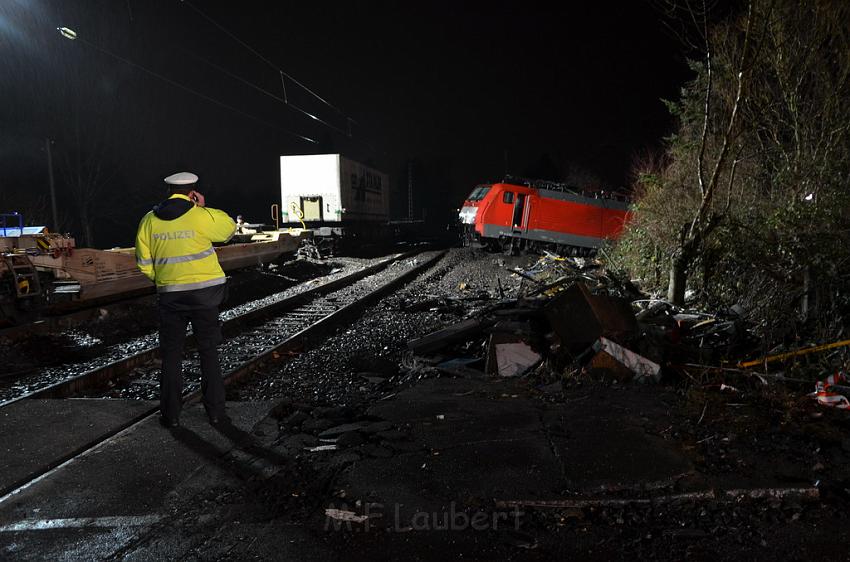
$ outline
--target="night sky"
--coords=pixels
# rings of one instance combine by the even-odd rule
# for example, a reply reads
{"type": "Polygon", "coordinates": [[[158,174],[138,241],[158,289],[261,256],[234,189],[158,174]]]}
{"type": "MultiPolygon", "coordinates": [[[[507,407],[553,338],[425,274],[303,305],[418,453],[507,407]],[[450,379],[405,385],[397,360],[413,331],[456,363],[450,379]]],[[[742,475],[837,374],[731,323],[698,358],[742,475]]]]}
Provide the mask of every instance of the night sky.
{"type": "Polygon", "coordinates": [[[674,99],[689,76],[682,48],[665,30],[651,4],[642,2],[485,2],[218,2],[161,0],[5,0],[0,5],[0,116],[0,211],[22,209],[44,222],[48,187],[44,139],[51,137],[64,231],[79,230],[79,199],[69,187],[80,170],[99,170],[100,186],[91,203],[96,246],[130,245],[139,217],[163,195],[162,177],[184,169],[198,174],[209,204],[258,222],[267,218],[269,205],[279,199],[279,155],[338,151],[390,173],[395,214],[406,213],[407,162],[413,161],[416,210],[433,218],[446,216],[475,184],[511,174],[557,178],[583,167],[612,187],[625,186],[633,156],[657,146],[673,125],[660,98],[674,99]],[[283,97],[279,68],[333,104],[331,108],[285,79],[290,107],[273,97],[283,97]],[[265,62],[214,25],[212,19],[271,62],[265,62]],[[77,31],[78,41],[68,41],[55,30],[62,25],[77,31]],[[292,108],[292,104],[332,125],[327,127],[292,108]],[[334,129],[348,130],[348,119],[354,119],[351,138],[334,129]]]}

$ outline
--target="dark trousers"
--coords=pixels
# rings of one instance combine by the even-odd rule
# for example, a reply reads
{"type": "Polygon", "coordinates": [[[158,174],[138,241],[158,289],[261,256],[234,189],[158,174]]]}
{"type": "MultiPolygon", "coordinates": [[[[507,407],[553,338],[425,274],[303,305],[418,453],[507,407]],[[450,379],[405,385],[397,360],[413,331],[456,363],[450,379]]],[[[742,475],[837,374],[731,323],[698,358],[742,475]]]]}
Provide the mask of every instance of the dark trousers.
{"type": "Polygon", "coordinates": [[[170,420],[177,420],[181,411],[183,383],[182,363],[187,324],[191,322],[201,361],[203,403],[208,415],[220,417],[224,415],[225,393],[217,349],[223,338],[218,320],[219,306],[223,301],[226,293],[225,284],[211,287],[190,291],[166,292],[159,294],[160,333],[159,338],[162,366],[160,382],[160,406],[162,415],[170,420]]]}

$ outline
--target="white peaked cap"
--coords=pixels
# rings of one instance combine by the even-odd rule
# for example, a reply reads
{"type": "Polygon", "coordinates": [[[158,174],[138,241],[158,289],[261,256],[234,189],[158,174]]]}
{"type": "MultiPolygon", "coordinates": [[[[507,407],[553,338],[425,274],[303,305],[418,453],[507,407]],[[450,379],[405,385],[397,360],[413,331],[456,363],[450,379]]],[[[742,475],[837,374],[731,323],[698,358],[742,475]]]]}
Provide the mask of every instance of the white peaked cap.
{"type": "Polygon", "coordinates": [[[169,176],[164,179],[165,183],[171,185],[185,185],[192,184],[196,183],[199,179],[197,175],[189,172],[181,172],[169,176]]]}

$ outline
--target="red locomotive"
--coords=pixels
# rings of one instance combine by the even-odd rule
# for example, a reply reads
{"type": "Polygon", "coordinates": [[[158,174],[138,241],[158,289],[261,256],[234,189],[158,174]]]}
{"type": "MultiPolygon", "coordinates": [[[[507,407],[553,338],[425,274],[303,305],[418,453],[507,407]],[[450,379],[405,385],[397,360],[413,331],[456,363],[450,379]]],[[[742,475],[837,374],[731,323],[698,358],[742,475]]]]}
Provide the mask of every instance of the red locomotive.
{"type": "Polygon", "coordinates": [[[630,216],[630,200],[623,195],[611,192],[581,192],[559,183],[510,179],[500,183],[477,186],[464,203],[459,215],[465,230],[467,243],[476,240],[491,246],[517,248],[552,247],[561,253],[573,255],[589,255],[602,246],[605,241],[618,238],[630,216]]]}

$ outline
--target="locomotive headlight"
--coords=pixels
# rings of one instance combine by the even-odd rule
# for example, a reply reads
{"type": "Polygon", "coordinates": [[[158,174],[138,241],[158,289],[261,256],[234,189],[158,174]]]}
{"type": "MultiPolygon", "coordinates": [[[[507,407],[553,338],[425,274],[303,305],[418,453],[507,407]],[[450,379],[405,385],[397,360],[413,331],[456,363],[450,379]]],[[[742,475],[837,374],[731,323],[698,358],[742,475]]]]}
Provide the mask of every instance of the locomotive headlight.
{"type": "Polygon", "coordinates": [[[459,212],[459,218],[462,224],[474,224],[478,208],[474,207],[467,206],[460,209],[459,212]]]}

